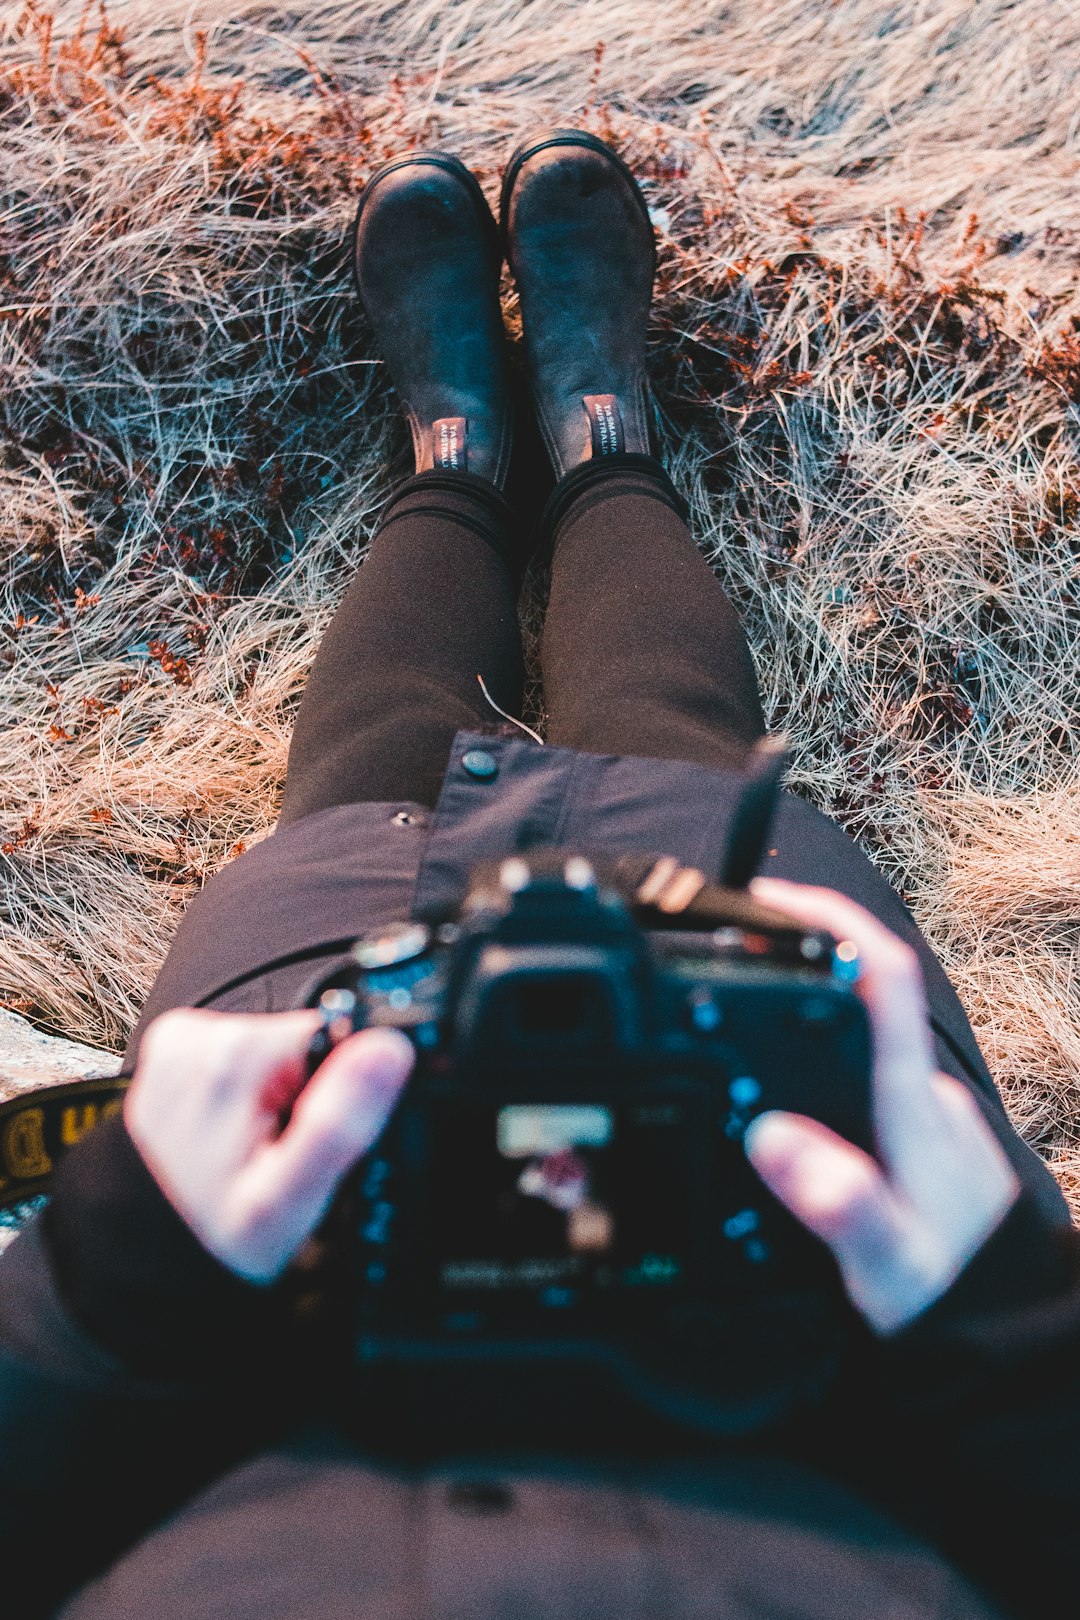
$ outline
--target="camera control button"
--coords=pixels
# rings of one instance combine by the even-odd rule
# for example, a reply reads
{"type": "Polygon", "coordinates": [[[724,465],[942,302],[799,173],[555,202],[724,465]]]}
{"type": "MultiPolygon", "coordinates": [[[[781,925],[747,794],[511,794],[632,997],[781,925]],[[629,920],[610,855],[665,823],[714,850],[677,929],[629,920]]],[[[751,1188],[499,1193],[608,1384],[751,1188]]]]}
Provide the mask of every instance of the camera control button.
{"type": "Polygon", "coordinates": [[[731,1101],[737,1108],[747,1108],[759,1101],[762,1091],[761,1084],[755,1077],[748,1075],[740,1075],[731,1081],[728,1088],[728,1094],[731,1101]]]}
{"type": "Polygon", "coordinates": [[[688,998],[688,1010],[691,1025],[696,1032],[707,1034],[717,1029],[723,1021],[723,1011],[710,992],[703,990],[694,990],[688,998]]]}
{"type": "Polygon", "coordinates": [[[431,932],[425,925],[416,923],[391,924],[385,929],[357,941],[352,948],[353,959],[362,968],[369,971],[391,966],[414,959],[426,952],[431,940],[431,932]]]}
{"type": "Polygon", "coordinates": [[[498,773],[498,765],[493,755],[484,749],[470,749],[463,755],[461,763],[467,774],[477,780],[485,782],[494,780],[498,773]]]}
{"type": "Polygon", "coordinates": [[[761,1217],[759,1211],[751,1207],[739,1211],[725,1220],[722,1227],[723,1235],[729,1242],[738,1245],[744,1260],[753,1265],[761,1265],[770,1260],[772,1252],[769,1243],[761,1236],[761,1217]]]}
{"type": "Polygon", "coordinates": [[[760,1222],[760,1216],[754,1208],[744,1208],[726,1219],[723,1224],[723,1234],[730,1241],[740,1241],[758,1230],[760,1222]]]}

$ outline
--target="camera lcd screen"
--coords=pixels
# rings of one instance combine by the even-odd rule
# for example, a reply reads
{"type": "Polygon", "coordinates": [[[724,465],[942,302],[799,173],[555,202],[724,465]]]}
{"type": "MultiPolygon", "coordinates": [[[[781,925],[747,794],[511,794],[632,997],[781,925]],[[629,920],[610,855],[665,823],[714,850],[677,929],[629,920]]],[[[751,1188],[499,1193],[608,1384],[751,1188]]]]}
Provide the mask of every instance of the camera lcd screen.
{"type": "Polygon", "coordinates": [[[541,1306],[572,1306],[592,1294],[676,1288],[685,1277],[692,1217],[687,1152],[689,1116],[684,1097],[656,1098],[610,1104],[571,1103],[455,1104],[438,1107],[431,1121],[429,1169],[438,1285],[443,1294],[493,1305],[501,1293],[518,1299],[530,1292],[541,1306]]]}

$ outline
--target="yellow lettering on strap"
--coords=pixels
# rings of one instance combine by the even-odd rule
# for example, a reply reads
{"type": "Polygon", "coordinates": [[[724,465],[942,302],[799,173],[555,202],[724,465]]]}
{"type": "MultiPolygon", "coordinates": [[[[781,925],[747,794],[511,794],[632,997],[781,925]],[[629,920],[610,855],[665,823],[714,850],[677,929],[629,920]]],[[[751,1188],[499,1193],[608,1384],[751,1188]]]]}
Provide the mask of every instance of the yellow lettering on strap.
{"type": "Polygon", "coordinates": [[[52,1161],[45,1148],[44,1135],[45,1114],[41,1108],[31,1107],[21,1111],[9,1120],[4,1130],[0,1148],[6,1168],[13,1177],[25,1180],[47,1175],[53,1170],[52,1161]]]}
{"type": "Polygon", "coordinates": [[[78,1107],[72,1106],[64,1108],[61,1118],[61,1142],[66,1148],[75,1145],[96,1122],[99,1116],[98,1104],[89,1103],[78,1107]]]}

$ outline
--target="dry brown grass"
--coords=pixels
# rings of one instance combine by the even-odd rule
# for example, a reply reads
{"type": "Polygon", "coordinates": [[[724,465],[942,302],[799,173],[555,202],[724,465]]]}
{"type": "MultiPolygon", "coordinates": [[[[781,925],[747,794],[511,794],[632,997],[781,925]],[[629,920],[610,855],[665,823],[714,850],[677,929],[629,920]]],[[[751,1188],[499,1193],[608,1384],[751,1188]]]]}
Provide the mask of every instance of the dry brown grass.
{"type": "Polygon", "coordinates": [[[0,29],[0,420],[2,735],[0,739],[0,995],[44,1026],[115,1048],[122,1042],[186,900],[231,853],[272,826],[292,713],[316,640],[363,549],[404,441],[353,301],[341,249],[357,192],[376,163],[411,144],[445,144],[472,163],[491,192],[515,136],[538,120],[583,123],[618,143],[644,177],[663,237],[653,362],[669,465],[692,500],[697,531],[746,619],[771,718],[794,742],[793,784],[858,835],[910,900],[954,977],[1018,1124],[1079,1190],[1080,918],[1080,344],[1078,147],[1080,12],[1047,0],[740,0],[656,5],[655,0],[447,0],[389,7],[363,0],[302,6],[130,0],[105,13],[80,1],[8,11],[0,29]]]}

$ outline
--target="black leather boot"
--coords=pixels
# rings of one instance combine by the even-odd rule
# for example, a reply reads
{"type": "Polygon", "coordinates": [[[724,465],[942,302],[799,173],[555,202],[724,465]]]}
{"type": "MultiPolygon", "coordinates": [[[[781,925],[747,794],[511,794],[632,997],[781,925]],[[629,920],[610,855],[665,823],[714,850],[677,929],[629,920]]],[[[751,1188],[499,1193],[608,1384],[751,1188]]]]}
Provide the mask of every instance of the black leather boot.
{"type": "Polygon", "coordinates": [[[364,191],[356,217],[353,261],[357,289],[409,421],[418,471],[470,472],[503,488],[511,455],[511,405],[499,295],[501,252],[497,226],[477,181],[457,158],[438,152],[418,152],[392,161],[375,172],[364,191]]]}
{"type": "Polygon", "coordinates": [[[604,142],[583,131],[554,129],[541,131],[517,148],[510,161],[503,184],[500,214],[507,255],[520,295],[527,375],[538,422],[557,476],[592,458],[625,452],[650,453],[646,406],[645,345],[655,265],[655,239],[646,203],[630,170],[604,142]]]}

